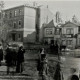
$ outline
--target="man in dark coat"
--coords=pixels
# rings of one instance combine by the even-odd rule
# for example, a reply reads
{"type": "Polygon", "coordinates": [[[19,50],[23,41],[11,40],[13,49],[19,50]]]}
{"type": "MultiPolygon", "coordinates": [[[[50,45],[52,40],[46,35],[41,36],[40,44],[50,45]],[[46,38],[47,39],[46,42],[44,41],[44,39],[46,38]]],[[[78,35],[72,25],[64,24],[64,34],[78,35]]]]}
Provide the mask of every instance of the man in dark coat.
{"type": "Polygon", "coordinates": [[[17,58],[17,65],[16,72],[21,73],[23,71],[23,67],[24,57],[25,49],[23,49],[23,46],[20,46],[18,51],[17,58]]]}
{"type": "Polygon", "coordinates": [[[12,67],[12,53],[11,55],[12,51],[11,49],[13,48],[9,45],[8,45],[6,50],[6,54],[5,58],[7,66],[7,74],[9,74],[10,70],[9,72],[11,65],[12,67]]]}
{"type": "Polygon", "coordinates": [[[1,62],[3,59],[3,49],[1,43],[0,46],[0,65],[1,67],[1,62]]]}
{"type": "Polygon", "coordinates": [[[13,66],[16,66],[17,60],[17,53],[15,49],[13,47],[12,52],[12,62],[13,66]]]}

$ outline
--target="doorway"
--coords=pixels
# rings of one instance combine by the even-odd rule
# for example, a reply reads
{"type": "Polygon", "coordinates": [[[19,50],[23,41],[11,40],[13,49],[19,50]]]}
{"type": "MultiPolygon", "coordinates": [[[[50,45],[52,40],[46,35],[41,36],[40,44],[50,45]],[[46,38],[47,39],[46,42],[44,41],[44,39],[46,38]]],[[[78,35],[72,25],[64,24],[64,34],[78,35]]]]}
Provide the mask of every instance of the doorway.
{"type": "Polygon", "coordinates": [[[13,33],[12,34],[12,40],[15,41],[15,35],[17,34],[13,33]]]}

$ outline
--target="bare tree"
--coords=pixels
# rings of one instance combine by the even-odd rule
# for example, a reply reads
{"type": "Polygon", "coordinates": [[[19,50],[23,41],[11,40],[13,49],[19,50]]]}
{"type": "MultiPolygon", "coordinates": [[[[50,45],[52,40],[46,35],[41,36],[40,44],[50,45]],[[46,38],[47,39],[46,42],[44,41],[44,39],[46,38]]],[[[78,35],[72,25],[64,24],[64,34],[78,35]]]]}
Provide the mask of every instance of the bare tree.
{"type": "Polygon", "coordinates": [[[8,41],[8,36],[11,29],[10,28],[8,24],[4,23],[0,30],[1,30],[0,33],[1,39],[0,37],[1,41],[6,42],[8,41]]]}
{"type": "Polygon", "coordinates": [[[4,12],[5,14],[4,9],[4,3],[5,5],[4,1],[0,1],[0,9],[1,17],[0,21],[1,19],[0,23],[1,21],[0,32],[0,41],[3,43],[7,42],[8,38],[9,30],[10,32],[10,27],[6,21],[5,23],[5,16],[4,12]]]}

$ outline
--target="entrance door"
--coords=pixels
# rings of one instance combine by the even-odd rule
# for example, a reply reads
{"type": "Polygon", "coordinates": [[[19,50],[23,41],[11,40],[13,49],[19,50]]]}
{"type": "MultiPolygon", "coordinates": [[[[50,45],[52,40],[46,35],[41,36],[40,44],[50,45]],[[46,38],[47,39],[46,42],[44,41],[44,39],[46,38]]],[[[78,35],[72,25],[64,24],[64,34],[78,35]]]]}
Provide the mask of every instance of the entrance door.
{"type": "Polygon", "coordinates": [[[15,33],[12,33],[12,40],[15,41],[15,33]]]}

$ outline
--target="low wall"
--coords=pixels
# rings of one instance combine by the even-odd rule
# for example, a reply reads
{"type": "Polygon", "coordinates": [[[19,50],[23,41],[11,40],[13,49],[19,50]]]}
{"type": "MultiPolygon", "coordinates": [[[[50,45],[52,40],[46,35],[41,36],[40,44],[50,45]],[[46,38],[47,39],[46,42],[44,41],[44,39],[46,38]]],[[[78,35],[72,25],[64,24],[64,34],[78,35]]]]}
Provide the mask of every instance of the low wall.
{"type": "Polygon", "coordinates": [[[80,50],[78,49],[75,50],[65,51],[60,52],[63,54],[61,55],[67,56],[80,57],[80,50]]]}
{"type": "Polygon", "coordinates": [[[34,49],[32,50],[37,49],[43,48],[48,49],[49,47],[49,45],[37,44],[24,44],[25,49],[34,49]]]}

